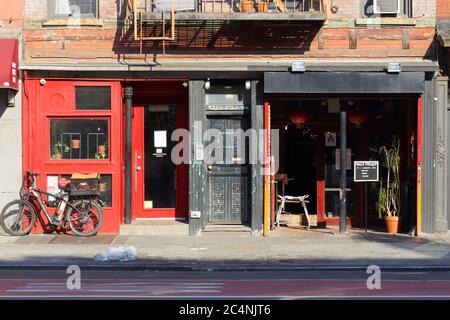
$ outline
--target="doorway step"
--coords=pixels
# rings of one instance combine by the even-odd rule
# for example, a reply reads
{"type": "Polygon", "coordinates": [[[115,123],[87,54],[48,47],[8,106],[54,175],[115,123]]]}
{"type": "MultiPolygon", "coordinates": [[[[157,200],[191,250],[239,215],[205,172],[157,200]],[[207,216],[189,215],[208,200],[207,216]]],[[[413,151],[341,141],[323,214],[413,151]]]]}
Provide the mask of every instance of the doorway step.
{"type": "Polygon", "coordinates": [[[204,232],[246,232],[251,233],[251,228],[248,226],[240,224],[209,224],[201,231],[204,232]]]}
{"type": "Polygon", "coordinates": [[[144,220],[139,220],[135,221],[131,224],[122,224],[120,227],[120,234],[123,235],[185,235],[189,235],[189,224],[187,220],[160,219],[146,219],[144,220]]]}

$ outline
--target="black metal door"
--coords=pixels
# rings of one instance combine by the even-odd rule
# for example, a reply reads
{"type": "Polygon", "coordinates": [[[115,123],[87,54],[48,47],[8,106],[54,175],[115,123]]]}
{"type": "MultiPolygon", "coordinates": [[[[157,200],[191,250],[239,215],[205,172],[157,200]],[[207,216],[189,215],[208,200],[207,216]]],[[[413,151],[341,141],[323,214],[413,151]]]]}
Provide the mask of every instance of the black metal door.
{"type": "Polygon", "coordinates": [[[223,163],[212,163],[207,165],[207,196],[208,222],[243,223],[248,220],[248,205],[247,201],[248,197],[248,170],[247,159],[241,160],[242,155],[238,154],[237,144],[239,141],[234,135],[227,140],[226,136],[234,134],[236,129],[241,129],[245,130],[245,118],[242,116],[216,116],[208,118],[209,128],[216,129],[221,131],[223,139],[215,142],[221,146],[222,150],[223,163]]]}

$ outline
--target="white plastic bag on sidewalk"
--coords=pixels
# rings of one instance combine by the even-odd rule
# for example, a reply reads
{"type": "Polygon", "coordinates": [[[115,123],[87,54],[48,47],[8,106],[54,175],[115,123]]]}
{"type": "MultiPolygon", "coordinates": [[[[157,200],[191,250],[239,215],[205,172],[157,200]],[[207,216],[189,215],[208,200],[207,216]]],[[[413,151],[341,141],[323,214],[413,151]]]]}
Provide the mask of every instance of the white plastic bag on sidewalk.
{"type": "Polygon", "coordinates": [[[95,255],[95,260],[98,261],[133,261],[137,260],[137,252],[135,248],[136,247],[130,246],[132,247],[114,247],[110,248],[106,254],[101,254],[99,253],[95,255]]]}

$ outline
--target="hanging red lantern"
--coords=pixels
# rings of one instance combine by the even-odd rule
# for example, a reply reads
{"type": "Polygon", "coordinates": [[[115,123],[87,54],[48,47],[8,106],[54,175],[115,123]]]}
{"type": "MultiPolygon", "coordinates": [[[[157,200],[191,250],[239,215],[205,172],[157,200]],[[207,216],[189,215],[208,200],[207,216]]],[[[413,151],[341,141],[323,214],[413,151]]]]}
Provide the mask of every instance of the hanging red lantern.
{"type": "Polygon", "coordinates": [[[361,125],[367,121],[368,120],[368,116],[365,112],[359,111],[351,111],[353,112],[349,112],[348,117],[349,121],[357,127],[355,128],[361,128],[361,125]]]}
{"type": "Polygon", "coordinates": [[[291,113],[289,117],[290,121],[296,125],[301,125],[307,122],[308,118],[308,114],[306,112],[300,111],[299,112],[291,113]]]}

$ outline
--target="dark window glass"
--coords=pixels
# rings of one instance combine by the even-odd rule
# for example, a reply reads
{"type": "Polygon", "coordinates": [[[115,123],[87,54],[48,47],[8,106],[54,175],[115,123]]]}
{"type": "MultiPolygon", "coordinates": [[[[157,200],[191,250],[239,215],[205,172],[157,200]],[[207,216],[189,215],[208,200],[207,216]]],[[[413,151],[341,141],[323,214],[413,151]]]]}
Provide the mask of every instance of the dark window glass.
{"type": "Polygon", "coordinates": [[[76,86],[75,89],[76,110],[111,110],[111,86],[76,86]]]}
{"type": "Polygon", "coordinates": [[[49,16],[54,17],[74,17],[78,16],[87,17],[97,17],[97,4],[98,0],[49,0],[50,4],[49,9],[50,9],[49,16]]]}
{"type": "Polygon", "coordinates": [[[108,137],[108,120],[88,119],[72,119],[68,120],[51,120],[50,127],[50,151],[51,159],[55,160],[68,159],[108,159],[109,152],[108,137]]]}
{"type": "Polygon", "coordinates": [[[176,190],[175,186],[176,174],[176,167],[174,163],[171,159],[171,151],[175,144],[171,139],[172,132],[176,129],[176,110],[175,106],[149,106],[144,109],[144,125],[145,171],[145,179],[144,183],[145,187],[144,208],[148,209],[153,208],[175,208],[176,202],[176,190]]]}

